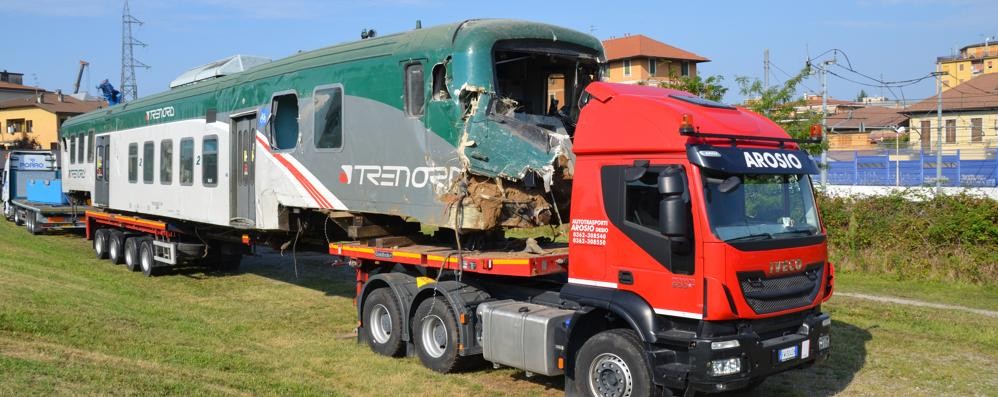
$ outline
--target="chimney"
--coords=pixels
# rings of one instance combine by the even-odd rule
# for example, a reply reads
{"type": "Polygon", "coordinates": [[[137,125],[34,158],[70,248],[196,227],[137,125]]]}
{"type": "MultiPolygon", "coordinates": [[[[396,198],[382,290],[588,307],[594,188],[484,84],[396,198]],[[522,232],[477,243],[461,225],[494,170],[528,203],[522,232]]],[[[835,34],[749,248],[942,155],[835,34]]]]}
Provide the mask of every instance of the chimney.
{"type": "Polygon", "coordinates": [[[64,103],[64,96],[61,90],[62,89],[57,89],[56,91],[58,102],[62,103],[63,101],[64,103]]]}

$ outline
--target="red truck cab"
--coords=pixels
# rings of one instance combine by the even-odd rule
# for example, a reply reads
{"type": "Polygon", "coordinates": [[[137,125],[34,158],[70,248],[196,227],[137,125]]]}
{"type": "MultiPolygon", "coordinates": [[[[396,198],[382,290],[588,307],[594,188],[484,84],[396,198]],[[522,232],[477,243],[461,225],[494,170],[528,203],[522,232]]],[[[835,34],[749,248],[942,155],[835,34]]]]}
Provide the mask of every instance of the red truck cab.
{"type": "MultiPolygon", "coordinates": [[[[832,294],[833,268],[827,260],[826,234],[815,205],[810,175],[819,172],[813,160],[776,123],[743,108],[708,101],[680,91],[632,85],[590,83],[574,136],[574,152],[577,156],[572,197],[568,284],[560,291],[563,298],[598,307],[604,306],[637,332],[643,343],[656,385],[714,392],[747,387],[773,373],[812,364],[828,355],[830,320],[819,308],[832,294]]],[[[607,370],[606,386],[619,381],[607,370]]]]}

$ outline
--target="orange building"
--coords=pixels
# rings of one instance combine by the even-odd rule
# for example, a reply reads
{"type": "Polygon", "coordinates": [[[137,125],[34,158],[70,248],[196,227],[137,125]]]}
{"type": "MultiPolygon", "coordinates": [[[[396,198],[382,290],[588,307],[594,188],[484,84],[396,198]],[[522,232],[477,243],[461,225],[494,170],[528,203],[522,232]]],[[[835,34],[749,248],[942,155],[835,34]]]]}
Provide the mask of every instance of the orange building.
{"type": "Polygon", "coordinates": [[[629,35],[621,38],[614,38],[603,41],[605,51],[608,63],[609,81],[613,82],[656,85],[680,76],[697,76],[697,64],[711,60],[694,53],[657,41],[643,35],[629,35]]]}

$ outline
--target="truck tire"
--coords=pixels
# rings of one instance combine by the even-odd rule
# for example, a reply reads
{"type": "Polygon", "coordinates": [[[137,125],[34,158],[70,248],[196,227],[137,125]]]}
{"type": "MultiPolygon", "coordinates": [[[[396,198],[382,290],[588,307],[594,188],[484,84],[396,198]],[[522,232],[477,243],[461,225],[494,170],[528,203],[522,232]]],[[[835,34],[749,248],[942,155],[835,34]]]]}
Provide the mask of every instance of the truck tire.
{"type": "Polygon", "coordinates": [[[14,217],[15,210],[13,206],[7,202],[6,201],[3,205],[4,213],[4,217],[9,221],[13,221],[14,217]]]}
{"type": "Polygon", "coordinates": [[[129,237],[125,239],[124,250],[124,261],[128,270],[133,271],[140,271],[140,266],[139,249],[142,242],[149,238],[143,237],[129,237]]]}
{"type": "Polygon", "coordinates": [[[214,264],[217,269],[223,272],[230,273],[234,273],[238,271],[240,267],[243,255],[239,254],[224,254],[219,256],[215,264],[214,264]]]}
{"type": "Polygon", "coordinates": [[[94,234],[93,246],[95,253],[96,259],[107,259],[108,255],[108,230],[103,228],[97,230],[94,234]]]}
{"type": "Polygon", "coordinates": [[[386,356],[399,357],[404,354],[405,345],[402,339],[402,314],[401,309],[390,288],[378,288],[365,299],[362,312],[363,330],[363,336],[372,351],[386,356]]]}
{"type": "Polygon", "coordinates": [[[29,233],[33,235],[37,235],[42,232],[42,228],[38,225],[37,220],[37,214],[32,211],[27,211],[27,217],[25,221],[25,226],[29,233]]]}
{"type": "Polygon", "coordinates": [[[417,355],[424,366],[440,373],[450,373],[462,370],[472,363],[475,357],[465,356],[460,356],[458,352],[459,331],[456,317],[453,310],[445,299],[437,295],[423,301],[419,306],[411,322],[413,329],[412,338],[415,342],[417,355]]]}
{"type": "Polygon", "coordinates": [[[576,356],[575,371],[575,387],[581,394],[602,397],[618,397],[651,396],[655,390],[651,380],[651,372],[643,356],[643,346],[635,331],[627,329],[613,329],[596,334],[584,343],[576,356]]]}
{"type": "Polygon", "coordinates": [[[154,247],[151,239],[145,238],[138,241],[139,261],[143,274],[148,277],[156,276],[159,272],[159,270],[156,266],[156,262],[154,256],[154,247]]]}
{"type": "Polygon", "coordinates": [[[24,224],[24,220],[21,216],[21,211],[16,208],[12,211],[14,212],[14,221],[15,225],[19,226],[24,224]]]}
{"type": "Polygon", "coordinates": [[[113,229],[109,229],[108,234],[108,254],[109,258],[113,264],[120,264],[124,263],[124,246],[126,235],[121,231],[113,229]]]}

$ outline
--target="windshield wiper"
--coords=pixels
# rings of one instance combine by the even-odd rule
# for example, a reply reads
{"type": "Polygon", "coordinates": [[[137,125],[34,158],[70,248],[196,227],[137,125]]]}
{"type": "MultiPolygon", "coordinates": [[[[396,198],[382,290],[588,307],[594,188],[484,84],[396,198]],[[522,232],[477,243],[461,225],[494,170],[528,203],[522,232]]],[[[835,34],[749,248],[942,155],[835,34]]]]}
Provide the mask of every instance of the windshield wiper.
{"type": "Polygon", "coordinates": [[[807,235],[811,235],[816,233],[816,230],[808,229],[801,229],[799,230],[792,230],[775,233],[772,234],[773,236],[778,235],[787,235],[794,234],[807,235]]]}
{"type": "Polygon", "coordinates": [[[773,235],[769,233],[762,233],[758,234],[752,234],[744,236],[737,237],[725,240],[725,242],[746,241],[751,241],[766,240],[773,239],[773,235]]]}

